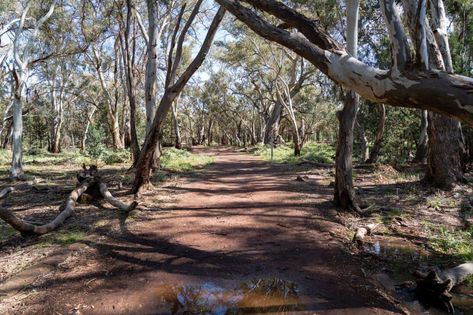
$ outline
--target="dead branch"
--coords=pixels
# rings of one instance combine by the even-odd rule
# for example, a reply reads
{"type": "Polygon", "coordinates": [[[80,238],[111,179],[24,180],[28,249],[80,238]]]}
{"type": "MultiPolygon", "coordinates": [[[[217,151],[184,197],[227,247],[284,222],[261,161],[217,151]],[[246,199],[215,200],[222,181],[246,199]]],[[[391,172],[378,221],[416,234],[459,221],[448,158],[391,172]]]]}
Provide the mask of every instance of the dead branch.
{"type": "Polygon", "coordinates": [[[77,200],[87,189],[91,185],[92,181],[86,180],[81,183],[77,188],[72,191],[68,198],[64,209],[55,219],[48,223],[43,225],[38,226],[21,219],[11,211],[5,208],[0,208],[0,218],[9,224],[14,228],[19,231],[23,234],[35,234],[40,235],[45,234],[54,230],[60,226],[67,218],[71,216],[74,210],[75,204],[77,200]]]}
{"type": "Polygon", "coordinates": [[[427,273],[416,272],[417,280],[416,292],[420,300],[429,304],[436,304],[445,307],[449,313],[454,313],[454,308],[451,302],[452,296],[450,292],[452,288],[460,284],[473,274],[473,262],[466,262],[468,263],[461,264],[455,267],[441,271],[438,268],[427,273]]]}
{"type": "MultiPolygon", "coordinates": [[[[136,208],[138,203],[135,201],[128,205],[120,201],[113,196],[108,189],[105,183],[101,182],[97,167],[94,165],[87,167],[83,165],[83,170],[77,174],[78,185],[70,194],[66,201],[64,209],[55,219],[48,223],[43,225],[37,225],[22,219],[6,208],[0,208],[0,219],[2,219],[14,228],[23,234],[33,234],[40,235],[48,233],[56,229],[63,224],[65,220],[73,214],[74,208],[76,203],[81,196],[88,195],[90,199],[98,198],[102,197],[113,206],[117,208],[121,211],[128,212],[136,208]]],[[[12,187],[4,188],[0,193],[0,200],[5,199],[10,192],[14,190],[12,187]]]]}
{"type": "Polygon", "coordinates": [[[131,211],[136,208],[136,207],[139,204],[135,201],[128,205],[120,201],[114,197],[113,196],[108,189],[105,183],[101,182],[99,184],[99,189],[101,194],[105,200],[113,206],[117,208],[121,211],[127,212],[131,211]]]}

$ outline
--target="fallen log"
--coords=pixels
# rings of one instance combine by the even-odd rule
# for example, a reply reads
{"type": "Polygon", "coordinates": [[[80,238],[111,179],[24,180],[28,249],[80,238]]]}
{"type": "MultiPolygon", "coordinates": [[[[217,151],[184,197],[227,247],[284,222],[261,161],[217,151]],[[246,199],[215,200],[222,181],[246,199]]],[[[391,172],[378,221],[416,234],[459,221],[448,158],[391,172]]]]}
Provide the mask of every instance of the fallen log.
{"type": "MultiPolygon", "coordinates": [[[[41,235],[53,231],[63,224],[66,219],[70,217],[73,213],[76,203],[81,196],[86,195],[92,198],[103,198],[112,205],[121,211],[128,212],[136,208],[138,203],[135,201],[128,205],[120,201],[113,196],[108,189],[105,183],[102,182],[98,173],[97,167],[93,165],[88,168],[83,164],[83,171],[77,174],[77,178],[79,182],[76,188],[71,192],[66,201],[64,210],[60,212],[58,216],[49,223],[41,225],[34,224],[20,218],[11,211],[4,207],[0,207],[0,218],[24,235],[31,234],[41,235]]],[[[6,198],[13,188],[9,186],[0,192],[0,200],[6,198]]]]}
{"type": "Polygon", "coordinates": [[[371,223],[361,227],[357,228],[357,229],[354,235],[352,242],[356,242],[357,246],[360,247],[363,245],[363,241],[364,239],[367,235],[371,235],[373,231],[378,225],[378,224],[371,223]]]}
{"type": "Polygon", "coordinates": [[[449,313],[454,313],[454,308],[451,302],[452,296],[450,292],[452,288],[460,284],[473,274],[473,262],[468,262],[443,271],[438,270],[432,270],[427,273],[416,272],[417,279],[416,282],[416,293],[420,301],[426,304],[437,305],[445,308],[449,313]]]}
{"type": "Polygon", "coordinates": [[[24,234],[35,234],[40,235],[45,234],[54,230],[58,228],[67,218],[71,216],[74,210],[75,204],[77,200],[83,192],[85,192],[92,182],[88,180],[82,182],[80,186],[73,190],[67,199],[66,204],[64,209],[55,219],[48,223],[43,225],[35,225],[24,220],[20,218],[11,211],[5,208],[0,208],[0,218],[9,224],[15,229],[24,234]]]}

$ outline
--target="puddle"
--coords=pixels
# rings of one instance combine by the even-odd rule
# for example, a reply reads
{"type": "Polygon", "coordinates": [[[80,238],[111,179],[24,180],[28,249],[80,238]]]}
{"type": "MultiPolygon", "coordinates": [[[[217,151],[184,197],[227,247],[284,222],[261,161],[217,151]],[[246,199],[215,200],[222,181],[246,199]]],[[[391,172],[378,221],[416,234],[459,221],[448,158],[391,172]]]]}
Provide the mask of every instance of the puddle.
{"type": "Polygon", "coordinates": [[[382,240],[378,240],[373,243],[366,243],[364,246],[364,251],[370,253],[383,256],[389,258],[398,259],[403,261],[408,260],[412,262],[427,262],[429,258],[429,253],[425,250],[421,248],[401,240],[394,240],[386,241],[382,240]]]}
{"type": "Polygon", "coordinates": [[[223,288],[211,282],[207,282],[199,285],[171,286],[163,286],[156,288],[155,293],[162,307],[164,312],[171,314],[203,314],[222,315],[275,312],[283,312],[303,310],[302,304],[300,304],[299,295],[297,285],[292,282],[274,278],[258,279],[246,281],[233,288],[223,288]]]}

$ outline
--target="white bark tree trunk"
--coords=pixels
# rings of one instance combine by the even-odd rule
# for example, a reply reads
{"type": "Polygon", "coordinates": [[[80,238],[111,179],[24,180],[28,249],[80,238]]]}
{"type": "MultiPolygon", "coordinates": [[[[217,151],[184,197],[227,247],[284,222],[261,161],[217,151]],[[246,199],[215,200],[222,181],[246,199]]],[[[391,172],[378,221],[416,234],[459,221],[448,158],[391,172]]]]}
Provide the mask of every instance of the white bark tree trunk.
{"type": "MultiPolygon", "coordinates": [[[[337,205],[347,210],[361,211],[357,201],[353,184],[352,171],[353,135],[353,131],[357,113],[359,100],[359,96],[353,91],[347,91],[343,110],[338,113],[339,125],[339,136],[336,155],[336,166],[334,200],[337,205]]],[[[347,39],[347,50],[353,58],[357,58],[359,2],[358,0],[347,0],[347,29],[346,33],[347,39]]]]}
{"type": "Polygon", "coordinates": [[[25,40],[20,41],[20,37],[23,31],[26,18],[32,2],[28,2],[26,6],[22,11],[21,18],[15,20],[18,24],[15,30],[13,42],[13,51],[14,65],[13,74],[15,78],[13,109],[12,154],[12,160],[10,172],[10,177],[17,179],[21,177],[24,173],[22,164],[23,154],[22,140],[23,134],[23,128],[22,109],[26,84],[29,72],[29,67],[31,67],[31,51],[32,41],[37,37],[40,27],[50,18],[54,11],[56,1],[53,1],[45,15],[43,16],[32,25],[31,35],[25,40]]]}
{"type": "Polygon", "coordinates": [[[24,173],[22,164],[23,156],[22,138],[23,136],[23,123],[22,112],[23,98],[25,86],[25,80],[27,75],[24,71],[20,71],[17,75],[15,87],[15,94],[13,104],[13,119],[12,142],[12,160],[10,172],[10,176],[13,178],[20,178],[24,173]]]}

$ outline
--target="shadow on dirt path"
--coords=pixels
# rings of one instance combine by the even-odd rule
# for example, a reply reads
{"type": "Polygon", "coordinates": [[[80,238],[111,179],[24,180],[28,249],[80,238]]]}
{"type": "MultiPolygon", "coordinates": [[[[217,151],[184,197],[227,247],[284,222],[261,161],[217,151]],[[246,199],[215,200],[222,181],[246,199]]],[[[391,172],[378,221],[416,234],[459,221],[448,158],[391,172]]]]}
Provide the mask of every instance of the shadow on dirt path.
{"type": "Polygon", "coordinates": [[[216,162],[200,172],[179,179],[145,195],[147,208],[142,211],[153,215],[120,220],[120,228],[105,230],[99,239],[85,241],[76,249],[77,267],[49,270],[53,274],[39,285],[29,303],[36,303],[35,312],[58,314],[155,314],[182,313],[187,310],[191,313],[228,314],[297,312],[311,314],[384,314],[397,313],[396,308],[363,277],[359,265],[345,250],[346,230],[337,220],[336,212],[331,202],[332,190],[325,175],[316,176],[305,182],[296,181],[297,170],[287,165],[271,165],[251,155],[226,148],[198,148],[197,153],[213,155],[216,162]],[[276,301],[252,295],[251,303],[242,302],[242,288],[255,281],[271,286],[284,285],[284,296],[276,301]],[[290,308],[273,307],[285,303],[285,295],[297,290],[297,307],[290,308]],[[152,200],[157,194],[173,196],[169,200],[154,205],[152,200]],[[194,309],[186,308],[192,298],[196,304],[205,300],[207,304],[194,309]]]}

